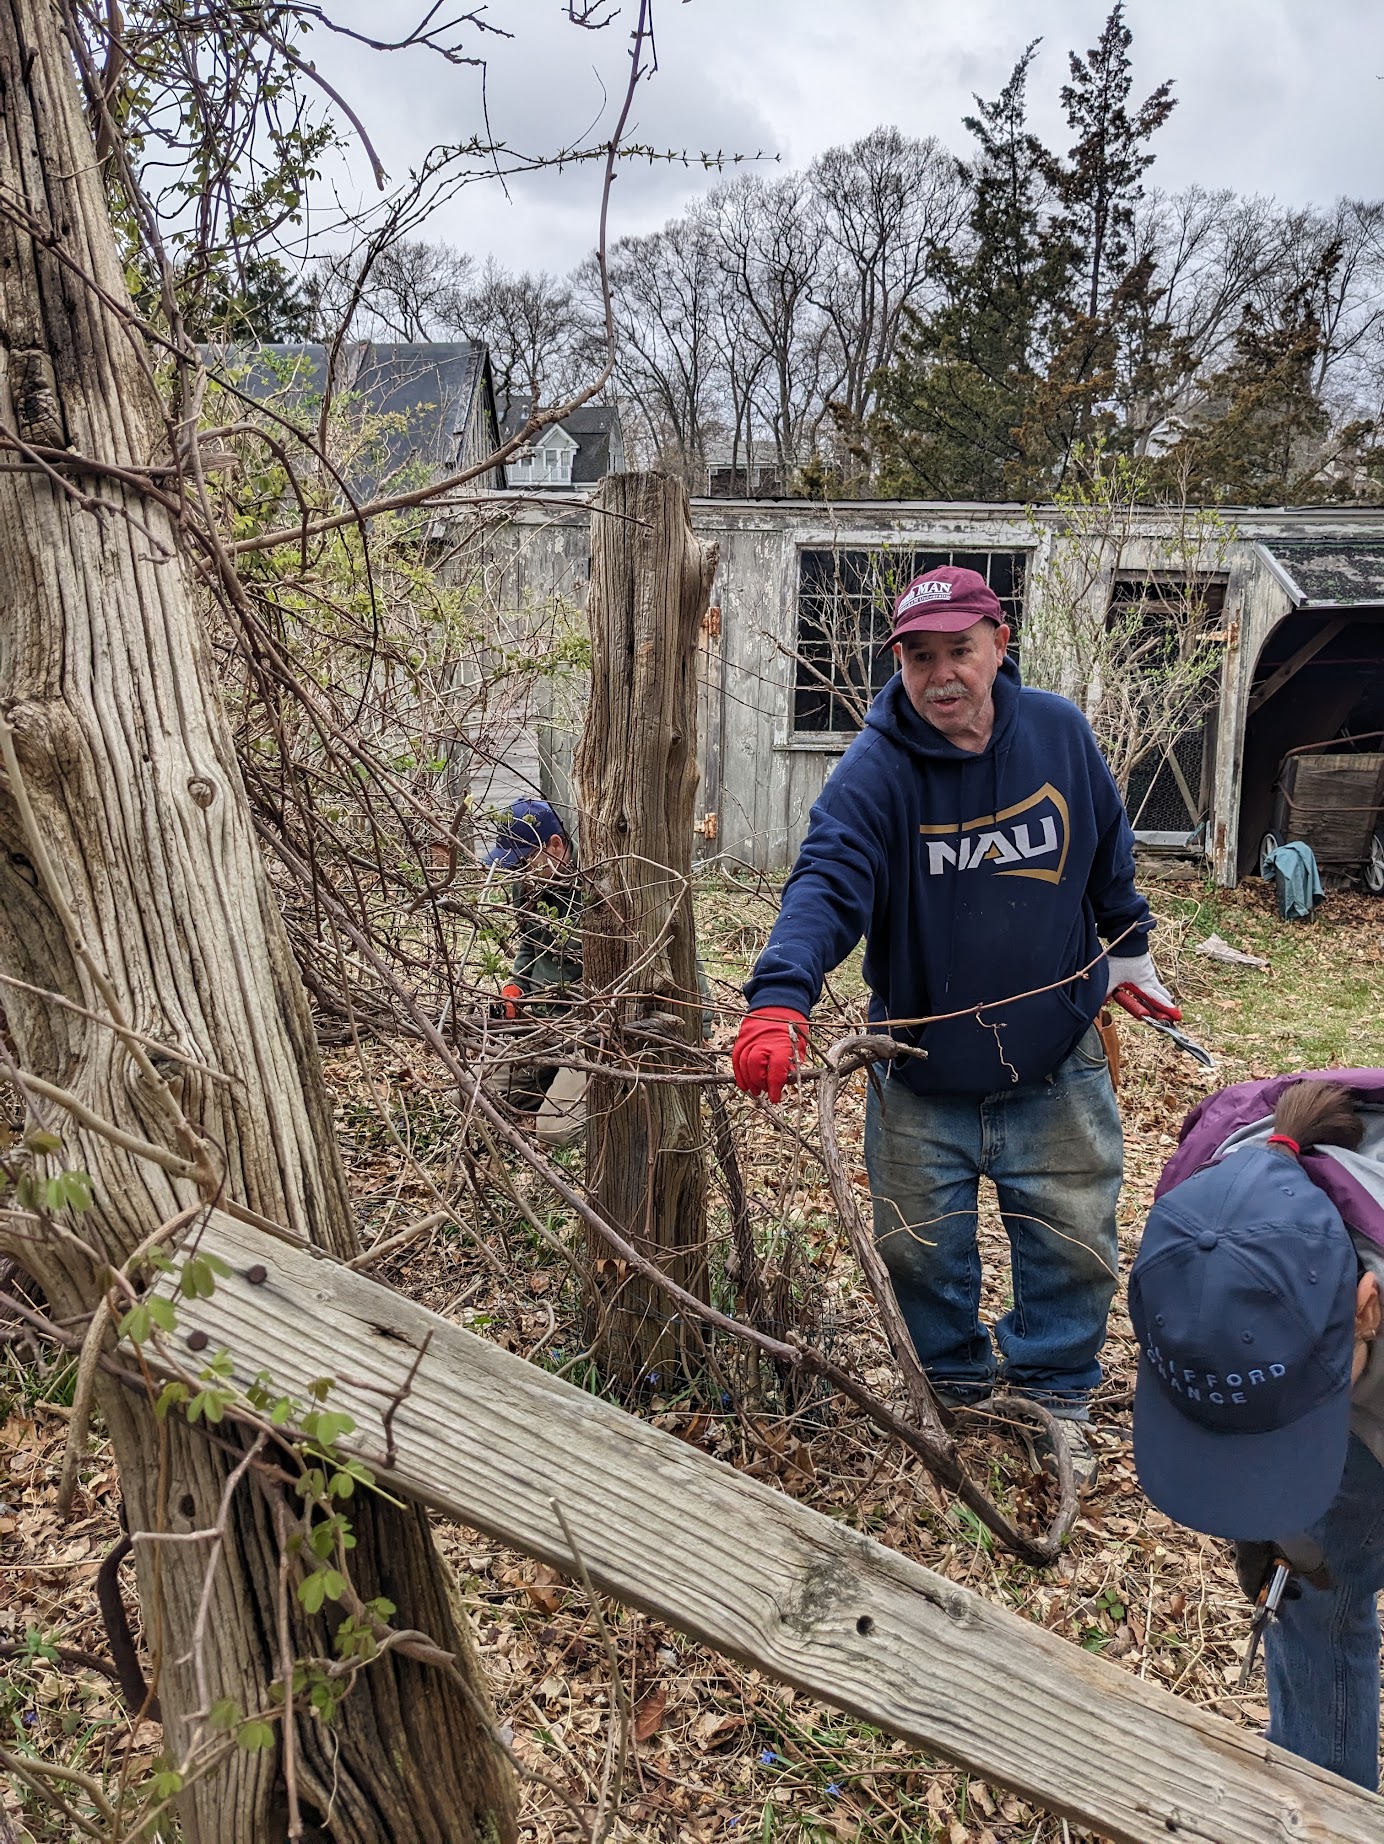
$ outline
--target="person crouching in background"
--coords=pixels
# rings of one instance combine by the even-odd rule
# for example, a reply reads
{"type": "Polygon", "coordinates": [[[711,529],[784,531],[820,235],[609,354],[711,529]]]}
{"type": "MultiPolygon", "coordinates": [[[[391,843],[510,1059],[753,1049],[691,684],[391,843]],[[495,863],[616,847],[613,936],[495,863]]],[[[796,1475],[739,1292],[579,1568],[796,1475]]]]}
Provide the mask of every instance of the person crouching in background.
{"type": "MultiPolygon", "coordinates": [[[[517,940],[513,969],[501,992],[502,1015],[509,1021],[560,1015],[581,976],[581,896],[575,851],[559,816],[550,804],[536,798],[516,800],[500,823],[486,863],[497,871],[511,871],[510,902],[515,916],[517,940]]],[[[513,1067],[508,1073],[505,1097],[521,1112],[533,1112],[535,1135],[550,1145],[570,1144],[581,1138],[585,1128],[587,1073],[554,1063],[513,1067]]]]}

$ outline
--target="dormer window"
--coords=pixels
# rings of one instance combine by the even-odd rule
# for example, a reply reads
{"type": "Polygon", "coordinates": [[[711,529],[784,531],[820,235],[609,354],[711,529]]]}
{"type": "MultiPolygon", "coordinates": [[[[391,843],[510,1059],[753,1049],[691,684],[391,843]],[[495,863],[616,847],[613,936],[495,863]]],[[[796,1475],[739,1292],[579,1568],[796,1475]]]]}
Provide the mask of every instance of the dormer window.
{"type": "Polygon", "coordinates": [[[510,463],[508,478],[511,485],[535,485],[547,488],[570,488],[572,484],[573,464],[579,445],[560,425],[553,425],[541,432],[530,446],[510,463]]]}

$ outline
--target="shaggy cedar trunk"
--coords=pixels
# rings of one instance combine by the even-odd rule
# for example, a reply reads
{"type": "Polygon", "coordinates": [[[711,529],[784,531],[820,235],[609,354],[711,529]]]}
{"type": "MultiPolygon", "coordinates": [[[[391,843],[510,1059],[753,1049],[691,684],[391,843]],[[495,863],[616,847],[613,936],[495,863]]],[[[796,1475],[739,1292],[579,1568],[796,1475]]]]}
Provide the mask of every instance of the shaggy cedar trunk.
{"type": "MultiPolygon", "coordinates": [[[[170,516],[151,498],[79,465],[63,465],[65,488],[13,453],[0,475],[0,698],[49,851],[85,944],[114,983],[131,1024],[231,1078],[180,1074],[181,1107],[225,1163],[224,1193],[344,1258],[356,1248],[349,1201],[304,996],[254,843],[250,815],[170,516]]],[[[24,441],[135,469],[161,458],[162,420],[140,349],[118,310],[127,298],[91,141],[84,127],[69,50],[49,0],[0,0],[0,423],[24,441]]],[[[393,1653],[366,1669],[329,1730],[297,1709],[298,1785],[310,1836],[353,1844],[505,1839],[514,1836],[512,1780],[458,1685],[393,1653]]],[[[43,1285],[56,1315],[90,1314],[101,1296],[104,1263],[121,1263],[151,1231],[197,1198],[191,1186],[68,1124],[65,1160],[91,1173],[96,1203],[75,1223],[95,1260],[72,1238],[11,1236],[10,1248],[43,1285]]],[[[279,1561],[270,1506],[251,1479],[239,1489],[217,1575],[205,1662],[212,1697],[260,1710],[280,1669],[274,1638],[279,1561]]],[[[232,1458],[173,1414],[160,1426],[145,1402],[103,1381],[97,1397],[113,1440],[132,1531],[183,1531],[212,1524],[232,1458]]],[[[130,1132],[163,1145],[169,1136],[154,1098],[109,1029],[8,987],[2,1001],[22,1063],[130,1132]]],[[[352,1569],[361,1594],[396,1601],[399,1625],[426,1630],[477,1681],[465,1625],[423,1513],[358,1494],[349,1508],[359,1542],[352,1569]]],[[[0,788],[0,968],[103,1013],[103,1004],[50,899],[8,784],[0,788]]],[[[198,1701],[188,1653],[207,1548],[139,1545],[143,1622],[174,1760],[185,1745],[198,1701]]],[[[183,1797],[183,1824],[196,1844],[267,1842],[286,1836],[281,1746],[258,1754],[238,1750],[183,1797]]],[[[294,1656],[331,1656],[330,1626],[289,1599],[294,1656]]]]}
{"type": "MultiPolygon", "coordinates": [[[[591,892],[583,935],[584,978],[591,990],[615,994],[613,1022],[627,1050],[649,1047],[648,1029],[663,1039],[695,1045],[702,1031],[690,880],[696,768],[696,664],[698,635],[716,565],[716,551],[693,537],[686,490],[681,483],[656,473],[607,476],[594,498],[588,617],[592,646],[591,698],[576,761],[583,861],[591,892]]],[[[638,1087],[593,1076],[588,1102],[588,1178],[600,1211],[680,1285],[706,1299],[706,1179],[699,1089],[666,1084],[638,1087]]],[[[680,1327],[660,1290],[622,1268],[593,1240],[594,1317],[609,1366],[631,1385],[682,1358],[680,1327]]]]}

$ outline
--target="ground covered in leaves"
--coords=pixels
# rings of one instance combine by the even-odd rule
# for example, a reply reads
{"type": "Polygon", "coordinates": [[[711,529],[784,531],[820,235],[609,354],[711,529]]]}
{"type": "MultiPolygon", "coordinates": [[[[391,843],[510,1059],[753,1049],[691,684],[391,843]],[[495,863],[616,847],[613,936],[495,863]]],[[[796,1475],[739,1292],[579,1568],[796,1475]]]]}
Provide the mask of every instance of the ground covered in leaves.
{"type": "MultiPolygon", "coordinates": [[[[637,1737],[613,1836],[630,1839],[944,1840],[952,1844],[1067,1844],[1076,1832],[1019,1801],[709,1652],[639,1614],[606,1606],[603,1637],[584,1593],[546,1569],[454,1525],[437,1531],[462,1587],[503,1729],[519,1756],[591,1802],[601,1781],[616,1698],[605,1642],[613,1642],[637,1737]]],[[[736,1354],[726,1354],[725,1389],[647,1394],[632,1406],[667,1429],[1130,1671],[1252,1727],[1266,1720],[1261,1676],[1243,1696],[1234,1687],[1247,1619],[1222,1546],[1176,1529],[1140,1496],[1128,1448],[1134,1349],[1120,1296],[1094,1419],[1102,1472],[1060,1565],[1043,1574],[1008,1559],[970,1515],[947,1505],[916,1466],[852,1413],[823,1398],[786,1404],[771,1386],[756,1396],[736,1354]]],[[[1182,998],[1187,1030],[1216,1054],[1214,1078],[1148,1031],[1124,1028],[1127,1179],[1120,1215],[1126,1267],[1157,1175],[1185,1112],[1210,1086],[1290,1069],[1379,1063],[1384,972],[1384,905],[1348,892],[1333,894],[1309,925],[1279,923],[1266,887],[1254,881],[1232,894],[1173,882],[1148,884],[1160,921],[1157,956],[1182,998]],[[1267,970],[1226,965],[1195,951],[1210,934],[1270,961],[1267,970]]],[[[72,1379],[69,1361],[20,1343],[7,1346],[0,1376],[0,1723],[5,1745],[97,1778],[113,1798],[123,1770],[136,1782],[157,1758],[159,1730],[147,1722],[133,1734],[114,1685],[98,1666],[108,1649],[95,1601],[95,1572],[117,1536],[118,1482],[105,1452],[94,1449],[73,1516],[61,1521],[54,1507],[72,1379]]],[[[578,1284],[558,1250],[580,1246],[569,1221],[512,1172],[529,1211],[483,1221],[459,1217],[382,1265],[383,1276],[433,1308],[590,1389],[603,1384],[581,1344],[578,1284]]],[[[745,1113],[743,1141],[760,1249],[772,1258],[803,1326],[887,1400],[894,1375],[810,1151],[745,1113]]],[[[329,1057],[342,1134],[367,1235],[381,1240],[434,1207],[433,1183],[456,1155],[457,1121],[449,1092],[418,1051],[398,1046],[329,1057]]],[[[715,1043],[723,1052],[739,1015],[734,989],[772,920],[771,895],[717,885],[699,894],[702,946],[722,1012],[715,1043]]],[[[11,1786],[2,1809],[18,1839],[66,1839],[72,1827],[11,1786]]],[[[977,1436],[976,1455],[1012,1496],[1042,1493],[1021,1454],[977,1436]]],[[[526,1786],[523,1836],[536,1842],[574,1835],[552,1795],[526,1786]]],[[[1004,1311],[1005,1244],[992,1210],[983,1228],[992,1314],[1004,1311]]],[[[842,1131],[859,1182],[860,1077],[842,1131]]],[[[834,984],[844,1020],[857,1008],[858,976],[848,969],[834,984]]]]}

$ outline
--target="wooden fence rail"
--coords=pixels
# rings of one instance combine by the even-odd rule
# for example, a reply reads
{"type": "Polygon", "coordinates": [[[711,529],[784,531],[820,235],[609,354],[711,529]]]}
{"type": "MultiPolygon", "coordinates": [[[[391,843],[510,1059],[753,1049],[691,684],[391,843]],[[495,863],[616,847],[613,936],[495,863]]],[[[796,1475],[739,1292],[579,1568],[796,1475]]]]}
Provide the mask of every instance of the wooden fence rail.
{"type": "Polygon", "coordinates": [[[553,1505],[559,1504],[596,1587],[826,1703],[861,1718],[1123,1844],[1327,1844],[1377,1844],[1384,1832],[1384,1800],[1326,1773],[1088,1653],[443,1319],[360,1274],[217,1213],[198,1242],[232,1267],[210,1300],[180,1301],[172,1352],[229,1350],[242,1388],[265,1369],[283,1392],[304,1401],[315,1378],[337,1378],[330,1402],[355,1416],[358,1432],[342,1442],[379,1471],[382,1483],[571,1574],[574,1560],[553,1505]],[[410,1392],[385,1429],[382,1416],[416,1364],[410,1392]]]}

